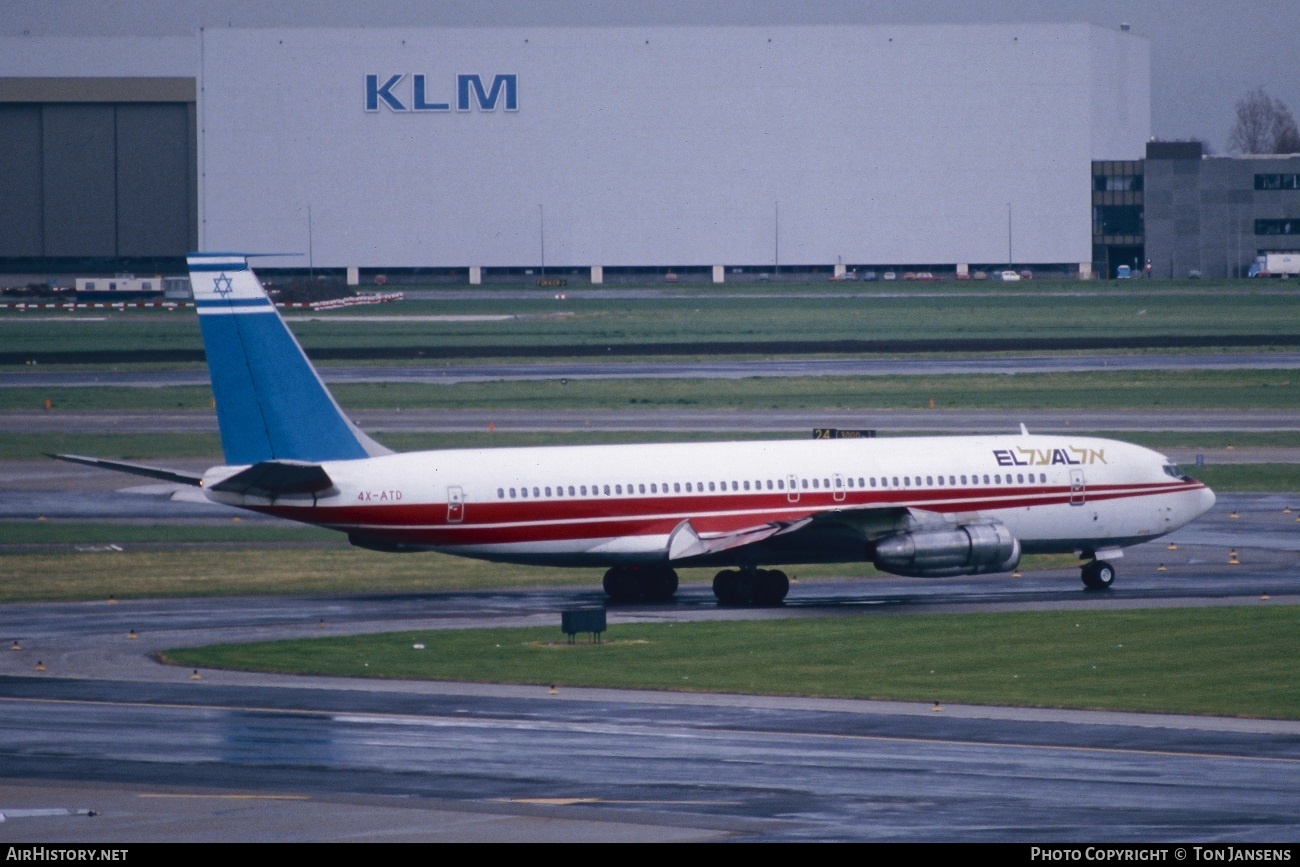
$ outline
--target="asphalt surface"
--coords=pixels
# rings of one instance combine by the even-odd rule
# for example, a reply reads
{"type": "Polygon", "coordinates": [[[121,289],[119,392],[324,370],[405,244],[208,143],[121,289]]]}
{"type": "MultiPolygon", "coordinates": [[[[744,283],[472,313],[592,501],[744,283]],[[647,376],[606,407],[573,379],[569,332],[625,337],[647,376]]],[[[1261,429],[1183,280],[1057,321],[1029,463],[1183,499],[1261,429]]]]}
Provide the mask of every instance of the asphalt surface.
{"type": "MultiPolygon", "coordinates": [[[[480,625],[556,625],[560,609],[602,600],[594,580],[591,588],[352,597],[199,599],[7,605],[0,609],[0,638],[19,649],[0,652],[1,841],[62,843],[159,840],[748,841],[1291,842],[1300,834],[1300,722],[967,706],[938,703],[879,702],[559,688],[267,676],[162,666],[152,656],[166,647],[281,637],[480,625]]],[[[609,607],[611,641],[622,623],[727,618],[860,617],[866,630],[873,618],[918,612],[1300,603],[1295,557],[1300,530],[1281,495],[1225,495],[1210,515],[1163,541],[1129,549],[1110,593],[1085,593],[1072,570],[927,581],[901,578],[798,582],[780,609],[722,609],[706,586],[686,586],[673,605],[609,607]],[[1230,544],[1241,565],[1227,566],[1230,544]]]]}
{"type": "MultiPolygon", "coordinates": [[[[55,844],[160,841],[926,841],[1291,843],[1300,838],[1300,722],[950,705],[944,702],[906,703],[488,685],[287,677],[179,669],[157,663],[154,653],[170,647],[295,636],[487,625],[555,625],[566,607],[603,602],[594,574],[591,588],[388,596],[153,600],[0,605],[0,841],[55,844]]],[[[708,587],[686,586],[672,605],[609,607],[612,639],[620,625],[642,621],[856,616],[868,630],[873,618],[906,613],[1218,605],[1293,605],[1300,602],[1300,527],[1288,495],[1221,495],[1215,511],[1164,541],[1129,549],[1111,592],[1084,593],[1074,570],[925,581],[899,578],[796,583],[786,606],[768,610],[719,608],[708,587]]],[[[357,414],[367,430],[643,430],[790,431],[801,436],[820,426],[964,432],[1034,430],[1296,430],[1300,412],[917,412],[728,412],[382,412],[357,414]]],[[[110,473],[53,462],[0,462],[0,519],[195,521],[229,520],[220,506],[172,501],[167,486],[136,485],[110,473]]],[[[212,413],[51,413],[5,413],[6,431],[216,432],[212,413]]],[[[625,367],[475,365],[467,375],[502,378],[669,374],[662,366],[639,363],[625,367]]],[[[1207,460],[1297,460],[1297,449],[1224,449],[1210,450],[1207,460]]],[[[744,376],[749,363],[712,362],[695,375],[744,376]]],[[[784,370],[837,370],[797,361],[784,370]]],[[[176,469],[202,469],[199,461],[174,461],[176,469]]]]}
{"type": "MultiPolygon", "coordinates": [[[[396,382],[451,385],[468,382],[504,381],[695,378],[724,379],[835,376],[856,377],[1176,370],[1300,370],[1300,352],[1273,352],[1242,352],[1167,354],[1048,354],[951,358],[790,359],[637,361],[563,362],[540,360],[516,363],[423,364],[416,366],[321,366],[320,373],[328,384],[396,382]]],[[[0,387],[148,387],[205,386],[209,384],[207,369],[145,371],[133,370],[95,371],[44,370],[38,365],[0,373],[0,387]]]]}
{"type": "MultiPolygon", "coordinates": [[[[1295,347],[1300,344],[1300,334],[1232,334],[1226,335],[1151,335],[1126,337],[827,340],[574,343],[540,346],[518,344],[428,345],[317,348],[310,353],[314,362],[328,361],[401,359],[422,361],[497,358],[597,358],[675,356],[787,356],[791,355],[985,353],[1047,354],[1071,351],[1170,350],[1295,347]]],[[[82,350],[0,351],[0,365],[95,364],[107,365],[131,363],[168,364],[205,361],[202,349],[141,349],[123,350],[82,350]]]]}
{"type": "MultiPolygon", "coordinates": [[[[358,410],[350,415],[363,430],[382,437],[383,432],[473,432],[486,430],[571,433],[580,431],[787,432],[796,437],[811,437],[813,428],[871,429],[883,434],[903,432],[965,433],[1018,433],[1021,422],[1033,433],[1093,431],[1289,432],[1300,429],[1300,410],[1170,410],[1166,409],[1094,410],[825,410],[726,410],[649,408],[560,410],[534,409],[487,410],[431,409],[358,410]]],[[[13,411],[0,414],[5,430],[14,433],[217,433],[216,415],[211,410],[143,412],[121,411],[87,412],[56,409],[51,410],[13,411]]]]}

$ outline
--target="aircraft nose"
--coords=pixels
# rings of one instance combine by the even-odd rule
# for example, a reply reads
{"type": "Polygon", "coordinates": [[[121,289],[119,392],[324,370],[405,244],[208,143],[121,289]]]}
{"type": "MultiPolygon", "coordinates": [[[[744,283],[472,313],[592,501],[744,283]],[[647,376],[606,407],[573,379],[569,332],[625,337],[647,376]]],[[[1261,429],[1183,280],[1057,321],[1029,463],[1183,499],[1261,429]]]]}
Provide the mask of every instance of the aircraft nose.
{"type": "Polygon", "coordinates": [[[1208,486],[1200,488],[1197,492],[1197,502],[1198,516],[1206,513],[1216,504],[1216,495],[1208,486]]]}

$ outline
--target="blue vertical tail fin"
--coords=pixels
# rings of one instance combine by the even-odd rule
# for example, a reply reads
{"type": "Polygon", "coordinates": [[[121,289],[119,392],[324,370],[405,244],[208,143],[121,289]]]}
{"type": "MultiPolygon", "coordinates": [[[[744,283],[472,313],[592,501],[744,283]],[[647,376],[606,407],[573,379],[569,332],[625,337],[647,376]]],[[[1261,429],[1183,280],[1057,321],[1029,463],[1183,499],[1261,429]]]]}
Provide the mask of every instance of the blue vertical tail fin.
{"type": "Polygon", "coordinates": [[[191,283],[199,317],[215,401],[225,462],[233,466],[272,460],[294,460],[314,462],[363,458],[390,452],[359,430],[343,413],[270,300],[242,254],[195,253],[188,256],[191,283]]]}

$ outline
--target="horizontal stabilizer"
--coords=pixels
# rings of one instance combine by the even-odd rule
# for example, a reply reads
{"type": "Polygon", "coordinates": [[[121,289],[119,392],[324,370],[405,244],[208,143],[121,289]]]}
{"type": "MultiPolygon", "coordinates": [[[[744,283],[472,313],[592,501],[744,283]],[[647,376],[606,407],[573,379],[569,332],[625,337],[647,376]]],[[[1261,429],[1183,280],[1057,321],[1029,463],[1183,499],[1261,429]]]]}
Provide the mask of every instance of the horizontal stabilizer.
{"type": "Polygon", "coordinates": [[[45,453],[46,456],[55,459],[95,467],[144,476],[187,485],[197,486],[201,484],[202,476],[184,473],[167,469],[90,457],[66,454],[45,453]]]}
{"type": "Polygon", "coordinates": [[[264,461],[247,468],[209,487],[213,491],[271,498],[292,495],[308,495],[317,496],[335,492],[332,480],[319,464],[291,461],[264,461]]]}

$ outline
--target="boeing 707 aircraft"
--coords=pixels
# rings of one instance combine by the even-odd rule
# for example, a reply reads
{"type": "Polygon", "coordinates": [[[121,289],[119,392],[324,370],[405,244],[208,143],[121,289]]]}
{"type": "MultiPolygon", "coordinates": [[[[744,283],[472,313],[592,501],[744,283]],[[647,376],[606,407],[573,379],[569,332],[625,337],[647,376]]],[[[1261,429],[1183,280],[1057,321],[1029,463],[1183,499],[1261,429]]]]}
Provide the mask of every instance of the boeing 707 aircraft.
{"type": "Polygon", "coordinates": [[[614,601],[667,600],[675,594],[678,567],[720,567],[712,586],[722,604],[778,604],[790,589],[782,564],[865,562],[899,576],[940,577],[1012,571],[1025,553],[1076,553],[1082,561],[1082,581],[1090,590],[1110,587],[1122,548],[1157,538],[1203,515],[1215,502],[1214,492],[1156,452],[1124,442],[1076,436],[1028,435],[964,436],[473,449],[394,454],[357,428],[336,403],[241,254],[191,254],[191,280],[210,371],[225,463],[199,475],[67,454],[58,458],[199,486],[211,501],[345,532],[352,545],[387,552],[436,551],[491,561],[604,568],[603,588],[614,601]]]}

